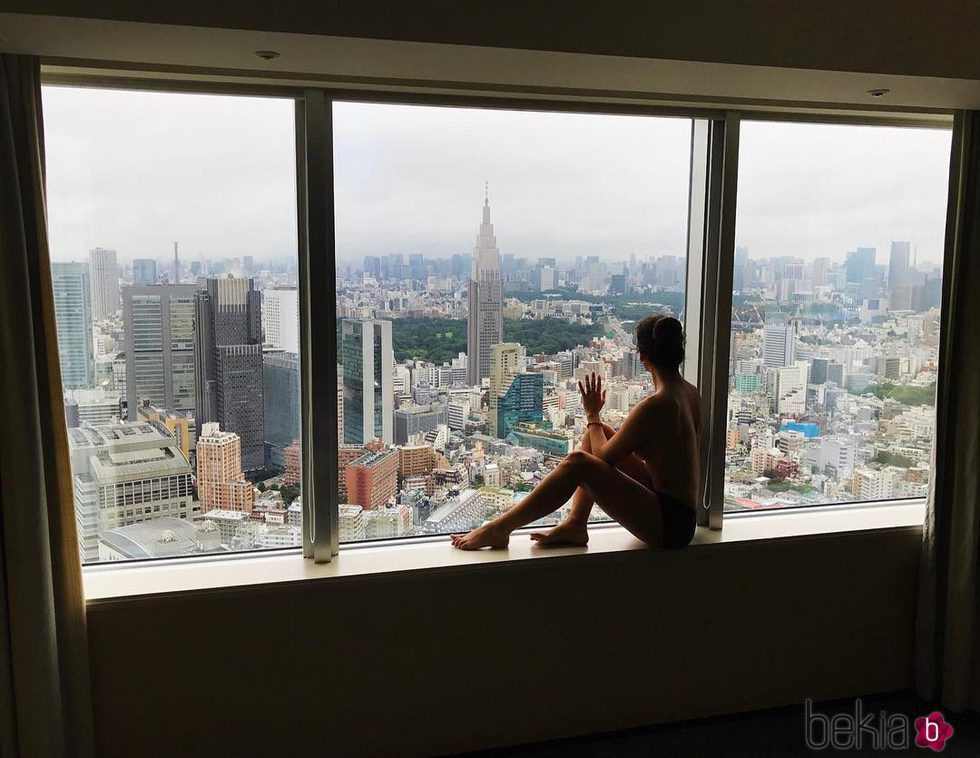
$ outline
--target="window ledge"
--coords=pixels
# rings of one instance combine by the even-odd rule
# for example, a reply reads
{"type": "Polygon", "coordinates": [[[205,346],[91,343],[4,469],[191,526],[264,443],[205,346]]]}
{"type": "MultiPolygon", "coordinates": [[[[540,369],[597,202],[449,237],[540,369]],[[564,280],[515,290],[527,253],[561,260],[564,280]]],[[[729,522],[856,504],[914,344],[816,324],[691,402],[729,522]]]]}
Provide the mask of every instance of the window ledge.
{"type": "MultiPolygon", "coordinates": [[[[328,565],[302,559],[296,552],[228,557],[217,559],[202,558],[155,562],[145,565],[104,565],[85,568],[83,580],[87,605],[128,599],[153,598],[191,592],[216,592],[247,588],[255,589],[299,582],[307,583],[424,570],[449,569],[504,563],[510,564],[580,555],[597,555],[648,550],[642,543],[616,524],[592,526],[588,548],[540,548],[531,542],[526,532],[515,533],[507,550],[458,551],[452,548],[446,539],[380,543],[348,546],[328,565]]],[[[832,506],[770,512],[727,515],[722,532],[699,528],[688,550],[711,549],[707,546],[836,535],[857,531],[921,527],[926,507],[922,500],[854,506],[832,506]]]]}

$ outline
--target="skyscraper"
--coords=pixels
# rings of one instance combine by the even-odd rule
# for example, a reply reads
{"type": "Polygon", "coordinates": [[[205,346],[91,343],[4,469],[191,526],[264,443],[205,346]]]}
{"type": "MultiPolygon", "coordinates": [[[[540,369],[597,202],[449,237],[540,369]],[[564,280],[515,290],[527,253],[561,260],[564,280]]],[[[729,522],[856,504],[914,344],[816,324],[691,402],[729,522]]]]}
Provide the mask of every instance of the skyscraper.
{"type": "Polygon", "coordinates": [[[847,252],[844,266],[847,283],[862,285],[866,280],[875,277],[875,269],[876,249],[859,247],[854,251],[847,252]]]}
{"type": "Polygon", "coordinates": [[[353,320],[345,318],[342,322],[341,345],[344,400],[344,442],[349,445],[365,444],[378,437],[388,444],[394,442],[393,425],[394,397],[392,376],[394,365],[391,322],[383,319],[353,320]]]}
{"type": "Polygon", "coordinates": [[[243,511],[251,511],[254,500],[252,485],[244,479],[242,467],[242,445],[239,435],[221,430],[218,423],[205,423],[196,446],[197,482],[198,495],[204,512],[215,509],[243,511]]]}
{"type": "Polygon", "coordinates": [[[265,289],[262,294],[262,321],[265,343],[268,347],[293,353],[299,353],[299,311],[298,288],[265,289]]]}
{"type": "Polygon", "coordinates": [[[174,241],[174,257],[172,273],[172,284],[180,284],[181,272],[178,251],[178,243],[174,241]]]}
{"type": "Polygon", "coordinates": [[[217,421],[223,430],[236,433],[241,437],[243,467],[246,472],[264,467],[263,362],[261,324],[261,293],[254,288],[253,279],[230,278],[208,279],[204,290],[199,290],[196,296],[195,311],[197,322],[195,345],[195,364],[198,423],[217,421]]]}
{"type": "Polygon", "coordinates": [[[157,283],[157,262],[153,259],[135,259],[133,262],[133,284],[137,286],[155,284],[157,283]]]}
{"type": "Polygon", "coordinates": [[[116,251],[98,247],[90,250],[89,257],[92,317],[95,322],[115,315],[119,308],[120,298],[119,276],[116,251]]]}
{"type": "Polygon", "coordinates": [[[198,286],[169,284],[126,287],[122,288],[126,362],[126,380],[128,415],[130,421],[137,421],[137,408],[144,399],[154,406],[194,413],[196,405],[195,356],[195,298],[198,286]]]}
{"type": "Polygon", "coordinates": [[[889,260],[888,275],[889,309],[894,310],[907,310],[911,308],[912,300],[912,283],[910,263],[910,243],[906,241],[892,241],[889,260]]]}
{"type": "Polygon", "coordinates": [[[263,355],[263,396],[265,421],[266,465],[285,466],[284,448],[301,436],[301,410],[299,354],[288,352],[266,350],[263,355]]]}
{"type": "Polygon", "coordinates": [[[828,372],[829,360],[822,358],[812,358],[811,365],[809,383],[813,385],[819,385],[826,384],[828,372]]]}
{"type": "Polygon", "coordinates": [[[480,384],[482,379],[490,375],[490,355],[492,347],[503,340],[503,294],[500,267],[501,263],[490,215],[489,197],[487,193],[471,266],[468,300],[467,348],[468,362],[468,383],[472,385],[480,384]]]}
{"type": "Polygon", "coordinates": [[[88,263],[65,263],[53,262],[51,266],[60,363],[63,386],[68,389],[90,386],[94,379],[91,297],[88,263]]]}
{"type": "Polygon", "coordinates": [[[544,376],[540,373],[526,373],[519,363],[519,343],[503,343],[494,345],[491,351],[490,375],[489,412],[490,434],[503,440],[519,422],[525,421],[537,423],[543,421],[543,400],[544,376]]]}

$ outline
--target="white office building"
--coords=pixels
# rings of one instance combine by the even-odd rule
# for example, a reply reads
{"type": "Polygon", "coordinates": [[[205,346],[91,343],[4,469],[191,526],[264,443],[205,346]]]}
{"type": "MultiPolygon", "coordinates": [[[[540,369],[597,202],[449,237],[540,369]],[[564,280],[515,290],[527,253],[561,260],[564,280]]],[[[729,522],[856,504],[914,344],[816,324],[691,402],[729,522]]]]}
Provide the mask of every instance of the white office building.
{"type": "Polygon", "coordinates": [[[262,314],[262,323],[265,346],[298,354],[300,349],[298,288],[277,288],[263,291],[262,314]]]}
{"type": "Polygon", "coordinates": [[[182,453],[174,436],[161,423],[135,422],[68,429],[76,517],[82,561],[96,561],[99,557],[99,535],[110,530],[163,517],[190,519],[195,515],[193,496],[191,466],[182,453]]]}

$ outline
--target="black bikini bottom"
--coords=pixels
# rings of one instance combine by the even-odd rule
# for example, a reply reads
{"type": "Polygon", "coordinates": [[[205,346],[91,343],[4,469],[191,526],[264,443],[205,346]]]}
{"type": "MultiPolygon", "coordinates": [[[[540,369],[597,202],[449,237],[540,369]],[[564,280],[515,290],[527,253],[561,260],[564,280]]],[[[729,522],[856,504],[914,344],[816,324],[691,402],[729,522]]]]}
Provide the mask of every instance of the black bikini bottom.
{"type": "Polygon", "coordinates": [[[658,493],[662,511],[662,517],[664,548],[676,548],[683,547],[689,544],[694,535],[696,527],[696,511],[669,495],[658,493]]]}

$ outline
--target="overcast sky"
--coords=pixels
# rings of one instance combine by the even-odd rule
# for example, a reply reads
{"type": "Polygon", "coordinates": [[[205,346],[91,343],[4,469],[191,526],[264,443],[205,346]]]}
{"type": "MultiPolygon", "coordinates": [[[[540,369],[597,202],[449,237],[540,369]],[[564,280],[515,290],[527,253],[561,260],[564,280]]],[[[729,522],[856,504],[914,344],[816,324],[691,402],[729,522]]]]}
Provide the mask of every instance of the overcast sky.
{"type": "MultiPolygon", "coordinates": [[[[610,261],[650,255],[685,253],[690,122],[682,119],[537,113],[343,103],[335,107],[335,157],[338,254],[343,259],[396,252],[443,256],[472,250],[483,204],[484,182],[489,181],[492,215],[500,251],[526,257],[596,255],[610,261]]],[[[180,241],[183,259],[248,255],[263,258],[295,255],[295,142],[291,100],[107,91],[49,87],[44,92],[51,247],[55,260],[83,259],[92,246],[114,247],[122,258],[171,256],[173,241],[180,241]]],[[[743,123],[737,237],[753,256],[796,255],[809,259],[825,254],[837,260],[856,246],[875,246],[883,264],[892,239],[911,240],[922,261],[941,258],[950,135],[945,131],[810,125],[743,123]]]]}

